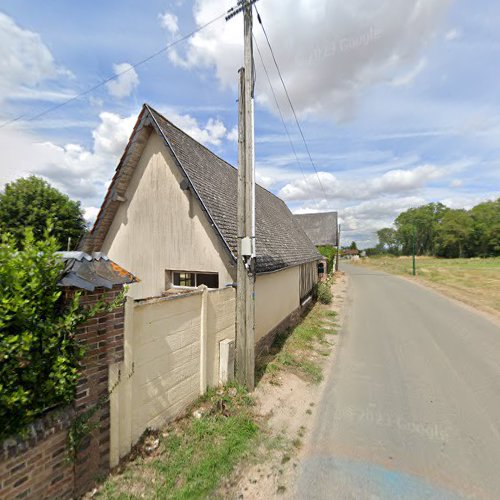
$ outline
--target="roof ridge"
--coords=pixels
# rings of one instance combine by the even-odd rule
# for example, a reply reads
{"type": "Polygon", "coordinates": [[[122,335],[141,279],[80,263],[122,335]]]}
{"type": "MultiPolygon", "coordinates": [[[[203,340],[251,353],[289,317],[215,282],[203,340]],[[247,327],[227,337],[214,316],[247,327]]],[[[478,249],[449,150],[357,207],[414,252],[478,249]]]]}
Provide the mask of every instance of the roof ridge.
{"type": "MultiPolygon", "coordinates": [[[[238,171],[238,168],[233,165],[226,160],[215,153],[209,148],[199,141],[195,139],[185,131],[178,126],[150,105],[148,103],[144,103],[144,105],[150,112],[158,115],[164,120],[191,140],[195,142],[204,149],[212,155],[233,169],[238,171]]],[[[281,198],[268,189],[255,182],[255,185],[271,194],[282,202],[286,204],[281,198]]]]}

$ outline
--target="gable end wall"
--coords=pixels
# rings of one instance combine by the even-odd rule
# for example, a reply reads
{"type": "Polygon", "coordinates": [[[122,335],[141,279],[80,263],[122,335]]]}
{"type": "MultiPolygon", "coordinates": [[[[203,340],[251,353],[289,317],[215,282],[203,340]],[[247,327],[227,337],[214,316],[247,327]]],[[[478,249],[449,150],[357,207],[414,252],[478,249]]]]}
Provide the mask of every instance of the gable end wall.
{"type": "Polygon", "coordinates": [[[136,299],[158,296],[165,290],[165,270],[176,270],[218,272],[220,287],[235,280],[233,263],[231,257],[211,225],[208,217],[193,194],[180,188],[182,174],[170,152],[157,134],[151,134],[127,189],[124,202],[119,207],[100,250],[139,278],[141,282],[130,286],[129,295],[136,299]]]}

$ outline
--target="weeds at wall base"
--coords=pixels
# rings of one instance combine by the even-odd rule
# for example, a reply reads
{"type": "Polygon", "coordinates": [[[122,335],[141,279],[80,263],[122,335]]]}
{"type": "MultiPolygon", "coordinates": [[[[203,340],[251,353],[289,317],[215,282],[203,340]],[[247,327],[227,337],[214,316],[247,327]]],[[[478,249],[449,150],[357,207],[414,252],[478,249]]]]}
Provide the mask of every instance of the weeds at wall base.
{"type": "Polygon", "coordinates": [[[97,498],[113,498],[134,497],[188,499],[208,496],[217,486],[221,478],[227,476],[238,462],[250,451],[259,434],[259,429],[253,412],[254,402],[250,395],[240,386],[234,384],[223,388],[212,389],[195,404],[191,408],[187,416],[166,426],[160,430],[147,432],[135,448],[133,460],[122,467],[120,472],[113,475],[101,485],[97,493],[97,498]]]}

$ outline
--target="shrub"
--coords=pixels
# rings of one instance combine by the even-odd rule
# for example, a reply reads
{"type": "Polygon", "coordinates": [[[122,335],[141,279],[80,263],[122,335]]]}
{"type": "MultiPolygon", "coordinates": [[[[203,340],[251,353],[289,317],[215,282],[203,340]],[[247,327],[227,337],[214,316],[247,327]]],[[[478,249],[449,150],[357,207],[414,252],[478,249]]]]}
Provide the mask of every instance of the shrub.
{"type": "Polygon", "coordinates": [[[73,399],[78,378],[79,363],[84,353],[82,348],[73,337],[76,327],[97,313],[115,307],[117,303],[108,305],[102,302],[87,310],[81,309],[79,305],[80,293],[76,293],[72,299],[64,304],[60,301],[62,290],[58,285],[65,264],[55,253],[58,247],[57,239],[46,232],[44,239],[36,241],[31,230],[26,230],[24,240],[18,250],[16,240],[10,235],[3,235],[0,246],[0,439],[21,431],[36,418],[48,410],[57,406],[70,403],[73,399]]]}
{"type": "Polygon", "coordinates": [[[322,256],[326,257],[327,261],[327,273],[329,274],[333,273],[336,254],[336,248],[330,245],[325,245],[321,246],[317,246],[318,250],[322,256]]]}
{"type": "Polygon", "coordinates": [[[323,304],[330,304],[333,299],[333,295],[331,290],[330,281],[324,281],[317,284],[316,292],[316,296],[319,301],[323,304]]]}

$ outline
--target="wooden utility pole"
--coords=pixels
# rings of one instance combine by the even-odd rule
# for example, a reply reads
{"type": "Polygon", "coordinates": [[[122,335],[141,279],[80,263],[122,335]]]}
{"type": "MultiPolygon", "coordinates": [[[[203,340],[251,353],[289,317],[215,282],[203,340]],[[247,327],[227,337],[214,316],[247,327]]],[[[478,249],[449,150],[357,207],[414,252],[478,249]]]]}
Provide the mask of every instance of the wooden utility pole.
{"type": "Polygon", "coordinates": [[[416,226],[415,226],[413,231],[412,240],[412,272],[413,276],[416,276],[416,226]]]}
{"type": "Polygon", "coordinates": [[[342,225],[338,224],[337,231],[337,246],[335,267],[335,271],[338,272],[339,270],[339,264],[340,242],[341,226],[342,225]]]}
{"type": "Polygon", "coordinates": [[[227,20],[243,10],[244,17],[244,67],[239,70],[238,152],[239,163],[238,174],[238,240],[236,328],[236,376],[238,381],[243,384],[250,390],[254,390],[255,352],[255,265],[256,261],[255,242],[255,186],[254,163],[254,79],[252,29],[252,5],[256,0],[247,0],[246,2],[240,1],[227,20]]]}

